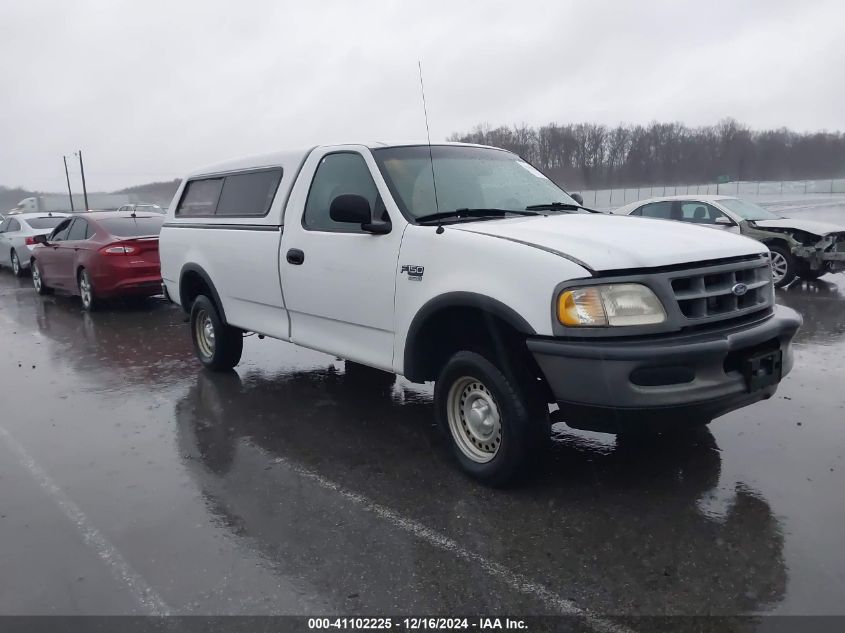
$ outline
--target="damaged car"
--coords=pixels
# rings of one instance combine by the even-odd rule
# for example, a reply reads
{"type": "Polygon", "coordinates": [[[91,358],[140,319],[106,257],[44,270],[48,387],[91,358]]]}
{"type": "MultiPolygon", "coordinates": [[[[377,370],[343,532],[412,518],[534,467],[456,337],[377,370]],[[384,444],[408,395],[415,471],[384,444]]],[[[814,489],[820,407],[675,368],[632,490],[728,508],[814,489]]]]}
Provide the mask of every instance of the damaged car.
{"type": "Polygon", "coordinates": [[[809,281],[815,280],[825,274],[845,270],[845,226],[816,221],[783,217],[749,201],[730,196],[703,195],[657,197],[632,203],[614,210],[614,214],[631,215],[680,221],[741,234],[762,242],[770,249],[773,280],[776,287],[786,286],[797,277],[809,281]]]}

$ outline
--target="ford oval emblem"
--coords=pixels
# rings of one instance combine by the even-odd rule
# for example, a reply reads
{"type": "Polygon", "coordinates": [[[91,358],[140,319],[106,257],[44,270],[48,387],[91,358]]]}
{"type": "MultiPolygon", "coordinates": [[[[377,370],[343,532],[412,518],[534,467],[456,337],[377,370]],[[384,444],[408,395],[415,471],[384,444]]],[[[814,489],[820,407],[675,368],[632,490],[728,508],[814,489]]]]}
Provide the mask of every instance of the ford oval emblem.
{"type": "Polygon", "coordinates": [[[732,293],[737,296],[742,296],[746,294],[748,290],[747,284],[742,283],[736,283],[731,289],[732,293]]]}

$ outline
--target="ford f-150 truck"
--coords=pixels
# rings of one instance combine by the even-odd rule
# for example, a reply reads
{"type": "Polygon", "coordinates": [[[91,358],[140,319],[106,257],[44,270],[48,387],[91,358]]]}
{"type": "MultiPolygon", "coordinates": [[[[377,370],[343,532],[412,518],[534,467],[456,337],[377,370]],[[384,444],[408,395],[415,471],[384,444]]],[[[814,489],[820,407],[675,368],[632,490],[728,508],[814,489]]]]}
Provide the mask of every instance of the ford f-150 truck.
{"type": "Polygon", "coordinates": [[[771,396],[792,365],[791,341],[802,320],[793,310],[775,305],[768,248],[752,239],[662,220],[606,215],[585,208],[518,155],[497,148],[460,144],[374,144],[320,146],[232,161],[196,171],[185,178],[172,203],[159,239],[164,294],[190,314],[190,329],[198,359],[211,370],[229,370],[241,360],[244,334],[252,332],[325,352],[378,371],[399,374],[414,382],[434,381],[434,410],[459,463],[470,474],[493,485],[508,482],[549,437],[551,419],[561,419],[572,427],[618,433],[674,429],[709,423],[713,418],[771,396]]]}

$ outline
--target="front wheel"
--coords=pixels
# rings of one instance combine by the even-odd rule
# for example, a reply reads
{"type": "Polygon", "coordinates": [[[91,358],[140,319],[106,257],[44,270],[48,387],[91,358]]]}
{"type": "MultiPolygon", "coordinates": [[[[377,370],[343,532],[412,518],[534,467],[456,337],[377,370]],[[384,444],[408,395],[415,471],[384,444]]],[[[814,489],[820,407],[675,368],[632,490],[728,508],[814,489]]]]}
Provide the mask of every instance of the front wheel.
{"type": "Polygon", "coordinates": [[[796,266],[794,258],[788,248],[780,245],[770,245],[772,274],[773,283],[776,288],[784,287],[794,280],[796,273],[796,266]]]}
{"type": "Polygon", "coordinates": [[[31,265],[33,287],[38,295],[44,295],[49,294],[50,290],[44,283],[40,266],[36,260],[32,260],[31,265]]]}
{"type": "Polygon", "coordinates": [[[24,271],[22,267],[17,253],[13,250],[11,253],[11,262],[12,270],[15,276],[19,278],[24,276],[24,271]]]}
{"type": "Polygon", "coordinates": [[[434,403],[438,422],[451,441],[450,446],[455,457],[466,472],[482,482],[496,486],[505,485],[515,477],[526,464],[541,434],[548,430],[548,410],[540,398],[532,397],[532,390],[525,387],[517,377],[501,370],[483,356],[474,352],[460,351],[449,359],[435,384],[434,403]]]}
{"type": "Polygon", "coordinates": [[[240,362],[243,348],[243,337],[240,330],[224,324],[214,303],[203,295],[197,297],[192,306],[190,319],[192,338],[196,355],[205,367],[213,371],[226,371],[232,369],[240,362]]]}

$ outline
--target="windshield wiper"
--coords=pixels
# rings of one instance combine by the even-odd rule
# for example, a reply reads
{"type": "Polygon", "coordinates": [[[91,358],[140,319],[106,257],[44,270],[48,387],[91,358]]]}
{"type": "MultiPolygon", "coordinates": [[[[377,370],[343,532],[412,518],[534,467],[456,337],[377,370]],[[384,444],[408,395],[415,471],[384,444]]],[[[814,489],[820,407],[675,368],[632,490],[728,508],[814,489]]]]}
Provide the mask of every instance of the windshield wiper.
{"type": "Polygon", "coordinates": [[[468,218],[500,218],[510,214],[525,216],[539,215],[540,214],[530,209],[522,210],[516,210],[492,208],[462,208],[454,210],[423,215],[416,218],[416,223],[424,223],[438,221],[453,218],[459,219],[468,218]]]}
{"type": "Polygon", "coordinates": [[[571,211],[584,210],[593,213],[598,213],[600,212],[581,205],[558,202],[551,202],[549,203],[530,205],[526,207],[526,210],[532,211],[541,211],[545,210],[558,211],[571,211]]]}

